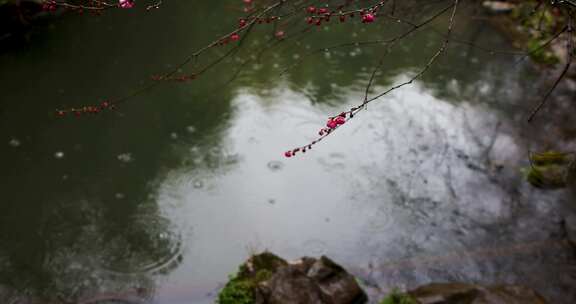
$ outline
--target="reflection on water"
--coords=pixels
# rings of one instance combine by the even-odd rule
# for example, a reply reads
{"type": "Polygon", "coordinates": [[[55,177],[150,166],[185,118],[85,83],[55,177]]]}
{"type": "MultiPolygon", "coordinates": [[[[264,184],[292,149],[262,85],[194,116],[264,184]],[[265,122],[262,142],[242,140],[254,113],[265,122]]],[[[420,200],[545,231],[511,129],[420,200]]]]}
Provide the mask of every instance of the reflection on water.
{"type": "MultiPolygon", "coordinates": [[[[566,196],[561,192],[541,194],[523,185],[518,172],[527,144],[516,124],[525,94],[533,94],[525,65],[515,65],[509,57],[493,55],[464,45],[454,45],[422,81],[394,93],[369,108],[308,154],[294,159],[282,158],[282,150],[310,141],[326,117],[358,103],[379,47],[337,49],[310,57],[305,55],[319,47],[344,41],[369,39],[397,31],[401,24],[321,28],[323,35],[312,35],[266,51],[258,62],[247,51],[190,84],[164,86],[144,94],[113,113],[86,119],[56,120],[49,114],[56,108],[125,93],[147,76],[174,65],[183,57],[235,23],[236,11],[221,11],[221,4],[193,1],[167,5],[153,14],[111,13],[101,17],[68,17],[41,31],[27,48],[0,55],[0,80],[9,87],[3,93],[0,129],[3,194],[0,210],[0,297],[11,299],[24,296],[89,303],[114,299],[168,303],[210,303],[215,291],[250,252],[269,249],[287,257],[328,254],[352,270],[379,294],[395,286],[410,286],[431,281],[457,280],[492,283],[519,283],[536,288],[556,300],[565,298],[573,281],[566,266],[569,256],[557,233],[566,196]],[[241,62],[247,62],[236,81],[222,86],[241,62]],[[213,28],[204,26],[220,13],[231,16],[213,28]],[[283,70],[302,58],[302,63],[281,76],[283,70]]],[[[435,31],[422,31],[391,52],[376,87],[377,91],[403,80],[428,61],[422,50],[433,53],[441,40],[435,31]]],[[[510,48],[500,36],[480,21],[462,18],[459,36],[498,49],[510,48]]],[[[265,42],[255,40],[252,50],[265,42]]]]}

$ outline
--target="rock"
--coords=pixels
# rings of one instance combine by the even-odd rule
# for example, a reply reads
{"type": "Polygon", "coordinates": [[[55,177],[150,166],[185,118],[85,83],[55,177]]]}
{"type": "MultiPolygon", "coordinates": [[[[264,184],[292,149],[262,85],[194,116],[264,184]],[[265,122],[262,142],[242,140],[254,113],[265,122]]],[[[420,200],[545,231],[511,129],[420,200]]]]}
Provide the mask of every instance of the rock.
{"type": "Polygon", "coordinates": [[[307,274],[310,278],[314,279],[324,294],[328,296],[330,300],[326,303],[342,304],[349,303],[362,303],[366,301],[366,296],[363,291],[359,286],[353,276],[346,272],[346,270],[325,256],[322,256],[319,260],[315,261],[312,265],[307,274]]]}
{"type": "Polygon", "coordinates": [[[420,304],[546,304],[547,302],[536,292],[528,288],[512,285],[498,285],[486,287],[478,285],[455,283],[435,283],[422,286],[406,293],[411,296],[420,304]]]}
{"type": "Polygon", "coordinates": [[[529,183],[536,187],[544,189],[552,189],[563,188],[573,183],[573,182],[576,177],[574,175],[576,160],[572,153],[568,153],[551,151],[546,151],[548,152],[535,153],[530,156],[531,167],[524,169],[526,178],[529,183]]]}
{"type": "Polygon", "coordinates": [[[320,259],[306,257],[281,269],[273,275],[269,281],[262,284],[265,297],[268,297],[269,301],[261,303],[282,304],[304,304],[308,303],[345,304],[358,304],[367,302],[367,296],[357,283],[354,277],[338,264],[323,255],[320,259]]]}
{"type": "Polygon", "coordinates": [[[246,299],[249,294],[253,300],[249,303],[264,304],[362,304],[367,302],[367,297],[354,278],[342,267],[325,256],[318,258],[304,257],[297,261],[289,263],[269,252],[265,252],[251,257],[241,266],[237,276],[231,279],[219,295],[219,304],[240,303],[240,299],[246,299]]]}
{"type": "Polygon", "coordinates": [[[309,277],[299,269],[295,267],[283,267],[274,274],[270,280],[261,284],[259,290],[260,295],[258,303],[279,304],[286,304],[327,303],[324,299],[323,293],[319,286],[315,283],[313,279],[309,277]]]}
{"type": "MultiPolygon", "coordinates": [[[[353,276],[348,273],[344,268],[325,256],[318,258],[304,257],[294,262],[289,263],[272,253],[266,252],[249,258],[245,263],[241,265],[238,274],[229,281],[224,289],[220,290],[218,304],[362,304],[367,303],[368,299],[365,293],[360,287],[353,276]]],[[[544,304],[548,303],[538,293],[528,288],[514,285],[501,285],[487,286],[459,283],[432,283],[404,293],[393,292],[377,303],[384,304],[544,304]]]]}

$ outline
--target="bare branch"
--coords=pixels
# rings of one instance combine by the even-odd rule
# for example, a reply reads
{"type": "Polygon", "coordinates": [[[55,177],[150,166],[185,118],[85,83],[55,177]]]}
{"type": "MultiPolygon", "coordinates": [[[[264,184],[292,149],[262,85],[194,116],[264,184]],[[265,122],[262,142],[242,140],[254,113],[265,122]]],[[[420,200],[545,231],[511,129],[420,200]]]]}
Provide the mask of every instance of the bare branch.
{"type": "Polygon", "coordinates": [[[537,114],[544,106],[552,93],[567,73],[571,65],[574,50],[572,33],[573,31],[573,18],[571,14],[568,14],[568,19],[566,43],[567,55],[566,62],[560,74],[556,79],[554,83],[537,106],[533,109],[530,115],[527,120],[528,122],[532,122],[534,118],[537,114]]]}

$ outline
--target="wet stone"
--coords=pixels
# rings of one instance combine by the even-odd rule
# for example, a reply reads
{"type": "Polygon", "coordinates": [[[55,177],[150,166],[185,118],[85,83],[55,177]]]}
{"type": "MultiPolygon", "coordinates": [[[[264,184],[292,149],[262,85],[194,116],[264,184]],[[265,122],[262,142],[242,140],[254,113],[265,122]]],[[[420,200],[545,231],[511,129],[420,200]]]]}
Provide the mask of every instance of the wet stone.
{"type": "Polygon", "coordinates": [[[325,256],[319,258],[305,257],[290,263],[268,252],[253,256],[241,266],[238,276],[229,282],[220,293],[219,304],[236,304],[236,300],[230,300],[231,291],[237,290],[240,286],[254,286],[250,293],[254,294],[252,301],[257,304],[363,304],[367,302],[367,296],[358,284],[354,276],[350,275],[344,268],[325,256]],[[238,284],[240,281],[248,284],[238,284]]]}

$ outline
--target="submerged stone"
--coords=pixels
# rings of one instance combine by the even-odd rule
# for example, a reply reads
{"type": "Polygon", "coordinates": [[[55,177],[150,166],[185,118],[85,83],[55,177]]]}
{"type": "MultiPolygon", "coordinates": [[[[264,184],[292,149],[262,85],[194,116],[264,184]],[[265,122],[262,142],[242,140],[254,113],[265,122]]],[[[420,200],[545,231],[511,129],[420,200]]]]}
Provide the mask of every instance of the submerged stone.
{"type": "Polygon", "coordinates": [[[547,151],[549,152],[536,153],[530,156],[531,167],[525,169],[524,173],[528,182],[535,187],[546,189],[553,189],[564,188],[574,180],[575,160],[574,154],[570,153],[557,152],[553,151],[547,151]]]}
{"type": "Polygon", "coordinates": [[[384,304],[546,304],[545,299],[536,292],[528,288],[514,285],[502,285],[486,286],[458,283],[434,283],[419,287],[404,294],[396,294],[396,300],[392,297],[387,298],[380,303],[384,304]]]}

